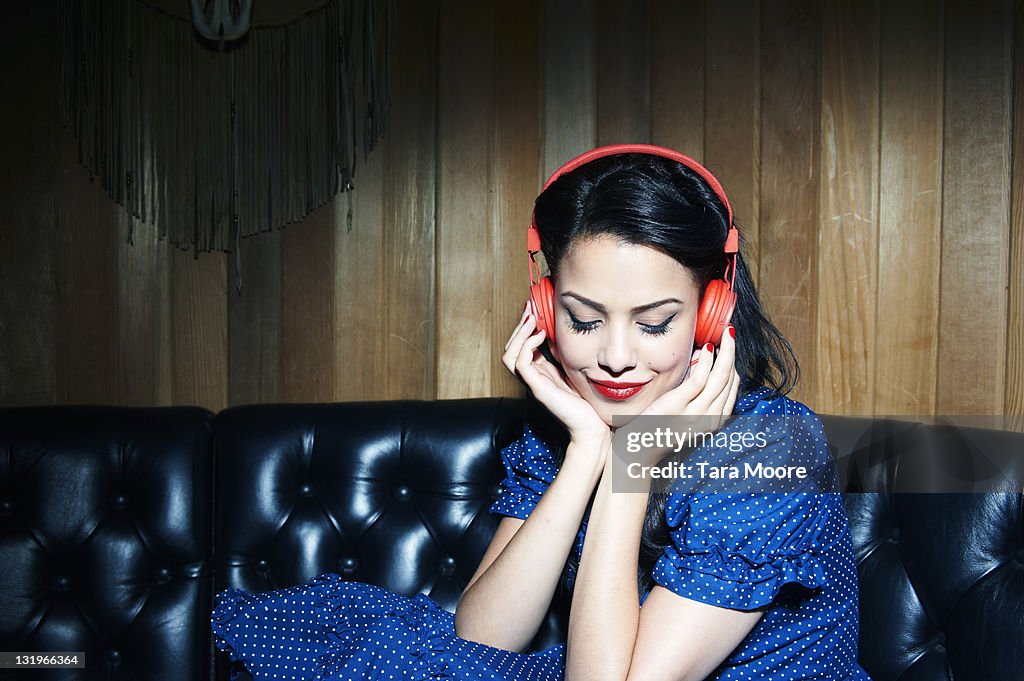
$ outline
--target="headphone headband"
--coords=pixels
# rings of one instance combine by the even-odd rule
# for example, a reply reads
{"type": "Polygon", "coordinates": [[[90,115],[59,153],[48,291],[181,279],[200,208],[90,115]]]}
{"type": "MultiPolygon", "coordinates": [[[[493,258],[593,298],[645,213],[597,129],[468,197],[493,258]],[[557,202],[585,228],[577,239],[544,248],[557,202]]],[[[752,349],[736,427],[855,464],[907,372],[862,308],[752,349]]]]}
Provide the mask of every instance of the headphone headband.
{"type": "Polygon", "coordinates": [[[561,176],[574,170],[579,167],[597,159],[613,155],[631,153],[645,154],[663,157],[680,163],[696,173],[706,181],[716,195],[726,208],[729,228],[732,228],[733,216],[731,206],[720,182],[709,170],[692,158],[681,153],[661,146],[645,144],[617,144],[599,147],[586,152],[568,161],[555,171],[543,185],[542,192],[561,176]]]}

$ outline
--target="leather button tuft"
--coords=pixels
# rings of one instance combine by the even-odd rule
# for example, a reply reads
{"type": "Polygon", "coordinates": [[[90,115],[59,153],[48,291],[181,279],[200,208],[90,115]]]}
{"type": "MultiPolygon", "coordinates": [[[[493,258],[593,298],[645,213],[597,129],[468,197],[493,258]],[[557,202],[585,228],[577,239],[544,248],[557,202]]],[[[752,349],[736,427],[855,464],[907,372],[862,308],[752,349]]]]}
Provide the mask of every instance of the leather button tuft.
{"type": "Polygon", "coordinates": [[[403,485],[396,488],[395,487],[394,494],[397,499],[401,501],[407,501],[411,496],[411,490],[406,486],[403,485]]]}
{"type": "Polygon", "coordinates": [[[171,571],[167,568],[159,568],[156,573],[156,580],[158,584],[166,584],[170,580],[171,576],[171,571]]]}
{"type": "Polygon", "coordinates": [[[899,542],[901,539],[901,532],[899,527],[893,527],[890,532],[889,537],[890,542],[899,542]]]}
{"type": "Polygon", "coordinates": [[[14,507],[13,503],[9,500],[3,500],[0,504],[0,513],[8,514],[12,512],[14,507]]]}
{"type": "Polygon", "coordinates": [[[313,487],[309,483],[305,483],[300,489],[300,493],[303,497],[310,498],[313,494],[313,487]]]}
{"type": "Polygon", "coordinates": [[[56,579],[55,583],[57,588],[62,591],[67,591],[69,587],[70,583],[69,577],[65,575],[61,575],[56,579]]]}
{"type": "Polygon", "coordinates": [[[453,556],[444,556],[440,562],[440,570],[443,576],[449,576],[454,575],[456,562],[453,556]]]}
{"type": "Polygon", "coordinates": [[[266,571],[268,568],[268,564],[266,560],[259,560],[256,564],[256,569],[259,571],[266,571]]]}
{"type": "Polygon", "coordinates": [[[126,498],[123,494],[119,494],[114,496],[112,500],[112,504],[115,509],[120,510],[124,509],[126,505],[126,498]]]}
{"type": "Polygon", "coordinates": [[[358,561],[352,557],[344,557],[339,563],[341,572],[346,575],[353,575],[356,571],[358,567],[358,561]]]}
{"type": "Polygon", "coordinates": [[[500,483],[490,486],[489,493],[492,498],[496,500],[502,495],[503,491],[503,487],[500,483]]]}
{"type": "Polygon", "coordinates": [[[112,663],[119,662],[121,654],[118,650],[113,649],[108,651],[107,656],[108,660],[112,663]]]}

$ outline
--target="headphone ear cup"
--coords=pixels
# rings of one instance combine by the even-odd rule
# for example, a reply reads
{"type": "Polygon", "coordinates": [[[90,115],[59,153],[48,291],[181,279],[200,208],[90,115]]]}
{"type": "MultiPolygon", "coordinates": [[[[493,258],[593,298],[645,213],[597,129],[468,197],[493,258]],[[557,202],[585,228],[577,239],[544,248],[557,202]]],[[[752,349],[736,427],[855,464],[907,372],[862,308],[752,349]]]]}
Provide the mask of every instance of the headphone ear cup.
{"type": "Polygon", "coordinates": [[[530,299],[538,330],[544,330],[546,334],[546,341],[550,347],[555,348],[554,305],[554,289],[550,277],[544,277],[530,287],[530,299]]]}
{"type": "Polygon", "coordinates": [[[732,316],[736,302],[736,295],[725,280],[718,279],[710,282],[706,289],[698,312],[694,340],[695,347],[700,347],[708,343],[719,346],[724,331],[732,316]]]}

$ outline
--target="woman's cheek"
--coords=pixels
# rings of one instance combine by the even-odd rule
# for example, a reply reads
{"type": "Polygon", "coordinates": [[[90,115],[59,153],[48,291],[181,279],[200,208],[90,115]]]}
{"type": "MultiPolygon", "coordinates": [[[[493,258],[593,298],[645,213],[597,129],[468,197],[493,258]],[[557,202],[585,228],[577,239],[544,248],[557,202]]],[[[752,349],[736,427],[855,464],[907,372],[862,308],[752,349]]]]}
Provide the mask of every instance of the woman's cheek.
{"type": "Polygon", "coordinates": [[[689,372],[691,353],[679,351],[678,344],[673,344],[672,348],[651,359],[648,363],[649,370],[669,378],[669,382],[673,388],[682,383],[689,372]]]}
{"type": "Polygon", "coordinates": [[[559,345],[563,367],[568,371],[579,371],[593,363],[590,359],[593,358],[596,351],[591,349],[585,339],[576,336],[572,336],[559,345]]]}

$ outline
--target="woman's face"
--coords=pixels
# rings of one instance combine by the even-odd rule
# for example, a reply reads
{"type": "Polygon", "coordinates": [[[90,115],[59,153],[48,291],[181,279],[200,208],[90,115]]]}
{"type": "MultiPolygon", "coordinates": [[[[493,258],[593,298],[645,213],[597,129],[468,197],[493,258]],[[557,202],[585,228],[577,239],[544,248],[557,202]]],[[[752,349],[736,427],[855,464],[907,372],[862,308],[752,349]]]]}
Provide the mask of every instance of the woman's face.
{"type": "Polygon", "coordinates": [[[689,270],[669,256],[649,247],[626,244],[608,236],[574,243],[563,258],[555,287],[555,315],[557,354],[571,384],[609,426],[613,425],[613,416],[635,416],[666,392],[678,386],[686,376],[692,352],[700,290],[689,270]]]}

